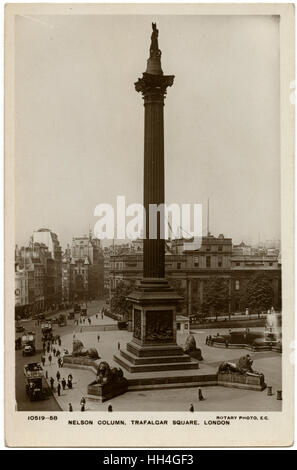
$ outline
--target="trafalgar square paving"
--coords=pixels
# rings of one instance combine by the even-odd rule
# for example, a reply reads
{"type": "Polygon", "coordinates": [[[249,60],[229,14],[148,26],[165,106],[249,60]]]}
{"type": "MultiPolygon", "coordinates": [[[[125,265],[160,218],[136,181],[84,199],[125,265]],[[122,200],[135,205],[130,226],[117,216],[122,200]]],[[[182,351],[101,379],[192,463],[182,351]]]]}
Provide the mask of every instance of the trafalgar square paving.
{"type": "MultiPolygon", "coordinates": [[[[50,366],[46,355],[45,374],[55,379],[55,389],[54,396],[63,411],[68,411],[70,402],[74,412],[81,410],[80,402],[82,397],[86,397],[86,403],[85,412],[92,411],[106,412],[111,403],[113,411],[188,411],[192,403],[195,411],[281,411],[282,401],[276,399],[277,390],[281,390],[281,354],[271,351],[266,352],[249,352],[254,362],[253,369],[264,373],[266,384],[272,388],[272,395],[268,396],[267,389],[261,391],[246,390],[216,386],[206,386],[201,388],[204,400],[198,401],[198,387],[156,389],[129,391],[103,403],[87,397],[87,387],[95,378],[95,374],[89,369],[72,368],[64,366],[60,368],[61,380],[71,374],[73,378],[73,389],[60,390],[62,395],[58,396],[56,387],[57,383],[56,376],[58,366],[55,358],[50,366]]],[[[119,367],[113,359],[118,350],[131,339],[132,333],[125,330],[118,330],[115,321],[98,313],[91,316],[91,326],[87,321],[83,324],[73,325],[72,331],[61,335],[62,347],[71,352],[73,339],[81,340],[85,348],[97,348],[101,361],[106,361],[112,367],[119,367]]],[[[216,373],[219,365],[224,361],[234,362],[241,356],[248,352],[243,349],[224,349],[211,347],[205,344],[207,336],[216,334],[217,330],[190,330],[196,340],[197,345],[202,351],[203,361],[199,361],[199,368],[197,372],[216,373]]],[[[177,343],[182,347],[185,343],[187,334],[177,333],[177,343]]],[[[166,371],[167,376],[177,374],[173,371],[166,371]]],[[[125,378],[134,375],[124,371],[125,378]]],[[[220,333],[227,333],[226,329],[219,329],[220,333]]],[[[163,374],[155,371],[154,375],[163,374]]]]}

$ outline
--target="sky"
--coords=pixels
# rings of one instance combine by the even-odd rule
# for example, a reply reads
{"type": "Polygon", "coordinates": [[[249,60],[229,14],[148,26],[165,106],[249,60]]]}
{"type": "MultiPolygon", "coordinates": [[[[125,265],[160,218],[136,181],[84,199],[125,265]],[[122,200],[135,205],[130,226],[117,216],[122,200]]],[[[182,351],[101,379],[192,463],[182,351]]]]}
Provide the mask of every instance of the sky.
{"type": "Polygon", "coordinates": [[[56,15],[52,16],[17,16],[15,43],[15,108],[16,244],[26,244],[34,230],[43,227],[51,228],[58,236],[63,248],[75,236],[87,234],[97,221],[94,211],[97,204],[108,203],[116,206],[116,195],[125,195],[127,204],[142,202],[143,170],[144,109],[141,95],[135,91],[134,84],[145,70],[149,52],[152,21],[156,22],[159,30],[159,46],[162,51],[162,67],[165,74],[175,75],[174,85],[168,89],[165,105],[165,203],[180,203],[203,204],[204,233],[206,229],[206,203],[210,197],[210,231],[215,235],[222,233],[237,243],[243,240],[253,243],[263,240],[280,238],[279,24],[277,16],[184,16],[110,15],[76,16],[56,15]]]}

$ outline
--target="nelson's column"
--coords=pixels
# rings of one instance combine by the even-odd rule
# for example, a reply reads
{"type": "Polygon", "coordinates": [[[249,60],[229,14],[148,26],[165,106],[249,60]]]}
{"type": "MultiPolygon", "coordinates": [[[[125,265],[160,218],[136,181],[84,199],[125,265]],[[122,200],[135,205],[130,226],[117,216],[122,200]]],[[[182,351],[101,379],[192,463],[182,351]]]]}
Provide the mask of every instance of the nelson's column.
{"type": "Polygon", "coordinates": [[[164,119],[163,115],[165,94],[168,87],[173,85],[174,75],[164,75],[161,66],[161,52],[158,46],[158,30],[155,23],[152,23],[153,31],[151,37],[150,56],[147,62],[147,68],[142,77],[135,84],[136,91],[141,92],[144,100],[145,113],[144,150],[144,205],[146,212],[146,237],[144,241],[143,279],[139,283],[136,290],[127,297],[133,303],[133,340],[127,344],[126,352],[122,350],[113,358],[121,365],[130,372],[140,372],[193,369],[198,368],[198,363],[183,353],[183,349],[176,344],[176,305],[181,299],[170,286],[165,278],[165,242],[162,238],[164,218],[158,215],[157,232],[157,239],[149,239],[149,204],[164,204],[164,119]]]}

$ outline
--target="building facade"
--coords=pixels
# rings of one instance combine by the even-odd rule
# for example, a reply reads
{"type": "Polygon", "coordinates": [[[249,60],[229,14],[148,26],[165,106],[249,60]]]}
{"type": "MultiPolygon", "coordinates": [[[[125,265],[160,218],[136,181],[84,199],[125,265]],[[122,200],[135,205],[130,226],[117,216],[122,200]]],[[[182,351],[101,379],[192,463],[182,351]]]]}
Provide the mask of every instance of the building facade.
{"type": "Polygon", "coordinates": [[[52,232],[48,229],[41,229],[33,232],[29,245],[21,248],[16,247],[15,254],[15,307],[19,314],[25,313],[25,315],[38,313],[54,306],[58,306],[62,300],[62,268],[61,249],[57,235],[52,232]],[[23,292],[19,285],[27,286],[26,291],[26,295],[19,295],[19,292],[23,292]]]}
{"type": "Polygon", "coordinates": [[[98,298],[103,296],[104,288],[104,259],[102,250],[100,244],[100,240],[92,238],[91,236],[86,236],[82,237],[73,237],[71,248],[67,247],[63,256],[62,265],[62,288],[64,301],[79,301],[98,298]]]}
{"type": "MultiPolygon", "coordinates": [[[[247,284],[251,277],[260,272],[268,278],[272,284],[274,293],[273,304],[276,310],[281,310],[281,267],[279,256],[258,254],[253,251],[253,256],[249,249],[244,248],[244,254],[238,254],[238,250],[233,251],[232,238],[225,238],[222,234],[217,237],[210,235],[203,237],[200,248],[195,250],[187,249],[193,243],[180,239],[167,244],[167,248],[165,256],[165,267],[166,277],[172,284],[184,297],[183,311],[189,315],[201,311],[205,302],[205,292],[208,281],[217,278],[223,279],[228,287],[229,297],[229,306],[228,310],[230,313],[244,311],[246,307],[243,300],[247,284]]],[[[143,254],[132,249],[128,252],[110,256],[109,268],[110,290],[110,299],[118,284],[124,281],[133,284],[142,278],[143,254]]]]}

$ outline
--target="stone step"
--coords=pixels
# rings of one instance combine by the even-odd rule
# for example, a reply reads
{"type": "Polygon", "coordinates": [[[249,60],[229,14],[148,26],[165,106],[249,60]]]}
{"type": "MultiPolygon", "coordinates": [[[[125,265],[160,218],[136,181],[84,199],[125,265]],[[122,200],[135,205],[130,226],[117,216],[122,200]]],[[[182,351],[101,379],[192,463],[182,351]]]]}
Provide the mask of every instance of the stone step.
{"type": "Polygon", "coordinates": [[[148,364],[177,363],[182,363],[191,362],[191,360],[190,356],[186,355],[180,356],[164,356],[154,357],[156,356],[141,357],[135,356],[135,355],[125,351],[121,350],[120,352],[121,356],[128,360],[130,362],[136,365],[148,364]]]}
{"type": "Polygon", "coordinates": [[[150,390],[155,389],[185,388],[191,388],[207,386],[213,386],[217,385],[217,374],[201,374],[193,375],[176,376],[168,377],[169,376],[160,377],[142,378],[128,379],[128,391],[150,390]]]}
{"type": "Polygon", "coordinates": [[[156,364],[157,363],[149,364],[135,365],[128,360],[122,356],[118,356],[114,355],[114,361],[116,362],[131,373],[144,372],[162,371],[177,370],[181,370],[198,369],[199,365],[197,361],[193,360],[189,362],[170,363],[156,364]]]}
{"type": "Polygon", "coordinates": [[[176,344],[168,344],[160,345],[162,344],[152,345],[140,345],[133,341],[127,343],[127,351],[138,357],[149,357],[158,356],[156,357],[165,356],[183,356],[184,353],[182,348],[176,344]]]}

